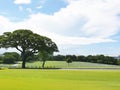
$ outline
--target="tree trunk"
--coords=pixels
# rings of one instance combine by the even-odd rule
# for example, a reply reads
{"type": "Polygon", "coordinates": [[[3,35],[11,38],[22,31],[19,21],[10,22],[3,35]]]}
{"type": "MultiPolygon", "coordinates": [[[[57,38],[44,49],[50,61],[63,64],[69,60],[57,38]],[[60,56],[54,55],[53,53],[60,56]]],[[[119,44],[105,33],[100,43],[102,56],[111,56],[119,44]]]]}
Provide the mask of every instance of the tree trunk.
{"type": "Polygon", "coordinates": [[[25,65],[26,60],[23,60],[22,64],[22,68],[26,68],[25,65]]]}
{"type": "Polygon", "coordinates": [[[43,60],[42,67],[43,69],[45,65],[45,60],[43,60]]]}
{"type": "Polygon", "coordinates": [[[21,55],[22,57],[22,68],[26,68],[25,63],[26,65],[26,60],[25,53],[24,51],[21,55]]]}

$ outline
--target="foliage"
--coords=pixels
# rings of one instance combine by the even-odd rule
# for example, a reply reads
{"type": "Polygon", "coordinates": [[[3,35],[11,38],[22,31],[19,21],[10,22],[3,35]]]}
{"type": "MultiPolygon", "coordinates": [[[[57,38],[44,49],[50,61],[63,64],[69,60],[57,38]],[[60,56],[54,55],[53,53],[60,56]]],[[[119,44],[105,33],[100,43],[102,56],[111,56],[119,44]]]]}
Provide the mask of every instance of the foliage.
{"type": "Polygon", "coordinates": [[[11,55],[8,55],[4,56],[4,58],[3,63],[6,64],[14,64],[15,62],[15,58],[11,55]]]}
{"type": "Polygon", "coordinates": [[[68,64],[69,67],[69,63],[72,63],[72,59],[70,57],[66,57],[66,61],[68,64]]]}
{"type": "Polygon", "coordinates": [[[86,56],[80,55],[79,56],[73,55],[57,55],[52,57],[54,58],[54,59],[58,61],[62,61],[66,59],[66,57],[72,59],[72,61],[76,61],[89,62],[96,63],[107,64],[118,65],[119,61],[118,63],[118,60],[113,57],[109,56],[99,55],[90,55],[86,56]]]}
{"type": "Polygon", "coordinates": [[[3,56],[1,54],[0,59],[0,64],[3,63],[3,56]]]}
{"type": "Polygon", "coordinates": [[[16,52],[6,52],[2,54],[5,56],[3,57],[8,56],[13,56],[15,60],[16,61],[20,61],[21,59],[20,54],[16,52]]]}
{"type": "Polygon", "coordinates": [[[20,50],[22,61],[23,61],[22,64],[22,68],[25,68],[25,65],[28,57],[35,54],[36,53],[40,52],[41,51],[47,51],[48,53],[52,53],[56,51],[58,51],[57,45],[50,39],[44,36],[42,36],[38,34],[34,33],[30,30],[18,29],[20,30],[16,30],[12,32],[6,32],[2,35],[0,37],[0,48],[10,48],[8,47],[16,48],[19,52],[20,50]]]}
{"type": "Polygon", "coordinates": [[[20,61],[21,59],[20,55],[16,52],[4,52],[6,53],[2,53],[4,54],[0,56],[0,63],[7,64],[13,64],[17,61],[20,61]]]}
{"type": "Polygon", "coordinates": [[[5,64],[14,64],[15,62],[20,60],[20,55],[18,53],[14,52],[5,52],[2,57],[4,65],[5,64]]]}
{"type": "Polygon", "coordinates": [[[81,55],[79,55],[78,57],[77,55],[77,60],[74,61],[81,61],[86,62],[87,61],[85,56],[81,55]]]}
{"type": "Polygon", "coordinates": [[[42,62],[42,67],[43,69],[46,61],[46,60],[50,59],[50,58],[52,55],[53,54],[46,51],[41,51],[43,52],[39,52],[38,56],[39,58],[43,63],[42,62]]]}
{"type": "Polygon", "coordinates": [[[53,56],[53,60],[60,61],[64,61],[66,56],[64,55],[55,55],[57,56],[53,56]]]}

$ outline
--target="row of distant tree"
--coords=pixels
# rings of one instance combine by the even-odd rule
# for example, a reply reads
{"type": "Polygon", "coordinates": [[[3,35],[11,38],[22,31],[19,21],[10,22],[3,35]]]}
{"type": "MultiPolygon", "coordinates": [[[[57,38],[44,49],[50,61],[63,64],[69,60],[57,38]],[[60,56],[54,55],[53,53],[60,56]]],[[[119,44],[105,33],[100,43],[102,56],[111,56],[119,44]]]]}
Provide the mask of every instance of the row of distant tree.
{"type": "Polygon", "coordinates": [[[120,60],[110,56],[100,55],[90,55],[86,56],[82,55],[77,56],[75,55],[55,55],[57,56],[53,56],[53,60],[62,61],[66,60],[66,58],[69,58],[69,61],[71,58],[72,61],[76,61],[87,62],[96,63],[107,64],[116,65],[120,65],[120,60]]]}
{"type": "MultiPolygon", "coordinates": [[[[75,61],[82,62],[87,62],[96,63],[107,64],[116,65],[120,65],[120,60],[110,56],[98,55],[90,55],[86,56],[80,55],[79,56],[73,55],[58,55],[50,57],[46,56],[47,54],[41,56],[41,53],[39,56],[39,54],[37,55],[32,55],[27,58],[28,63],[30,61],[37,61],[42,59],[40,58],[46,58],[43,60],[47,61],[45,59],[53,61],[66,61],[67,63],[71,63],[75,61]]],[[[18,61],[22,61],[21,56],[21,55],[16,52],[5,52],[4,54],[0,56],[0,63],[8,64],[12,64],[17,62],[18,61]]]]}

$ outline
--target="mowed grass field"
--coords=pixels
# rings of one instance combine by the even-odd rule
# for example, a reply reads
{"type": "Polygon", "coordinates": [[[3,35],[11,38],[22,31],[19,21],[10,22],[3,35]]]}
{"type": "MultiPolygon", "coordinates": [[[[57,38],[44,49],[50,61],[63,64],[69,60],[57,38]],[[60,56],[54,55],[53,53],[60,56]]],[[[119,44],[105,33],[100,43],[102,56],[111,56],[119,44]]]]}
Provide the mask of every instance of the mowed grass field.
{"type": "Polygon", "coordinates": [[[6,70],[0,70],[0,90],[120,90],[120,71],[118,70],[50,70],[32,69],[10,69],[6,70]]]}
{"type": "MultiPolygon", "coordinates": [[[[69,64],[65,62],[67,61],[46,61],[45,67],[52,68],[120,68],[120,65],[115,65],[101,64],[94,63],[84,62],[73,62],[68,65],[69,64]]],[[[42,66],[42,62],[38,61],[34,62],[30,62],[32,63],[28,62],[27,62],[26,66],[29,68],[38,68],[42,66]]]]}

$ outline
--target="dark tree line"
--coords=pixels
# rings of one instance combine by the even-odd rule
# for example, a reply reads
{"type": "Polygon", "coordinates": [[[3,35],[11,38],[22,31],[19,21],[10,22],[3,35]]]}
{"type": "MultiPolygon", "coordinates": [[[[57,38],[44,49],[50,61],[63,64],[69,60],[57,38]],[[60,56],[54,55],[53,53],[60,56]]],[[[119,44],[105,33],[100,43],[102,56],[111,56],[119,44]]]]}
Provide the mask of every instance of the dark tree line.
{"type": "MultiPolygon", "coordinates": [[[[40,52],[38,55],[33,55],[29,56],[28,57],[26,61],[28,62],[35,61],[43,60],[42,61],[44,60],[44,62],[42,66],[43,67],[44,67],[45,61],[45,60],[56,61],[66,61],[68,64],[75,61],[80,62],[87,62],[96,63],[107,64],[116,65],[120,65],[120,60],[119,60],[115,58],[110,56],[98,55],[90,55],[86,56],[82,55],[77,56],[75,55],[62,55],[50,56],[49,54],[43,53],[41,54],[40,52]]],[[[21,54],[19,54],[16,52],[5,52],[4,54],[0,56],[0,63],[8,64],[12,64],[17,62],[18,61],[22,61],[22,59],[20,55],[21,54]]],[[[27,52],[28,54],[28,56],[30,52],[27,52]]]]}
{"type": "Polygon", "coordinates": [[[53,60],[61,61],[65,61],[67,57],[68,59],[69,57],[72,61],[76,61],[87,62],[96,63],[107,64],[116,65],[120,64],[119,61],[120,63],[120,60],[119,60],[115,58],[110,56],[98,55],[90,55],[86,56],[82,55],[77,56],[75,55],[55,55],[57,56],[53,56],[53,60]]]}

